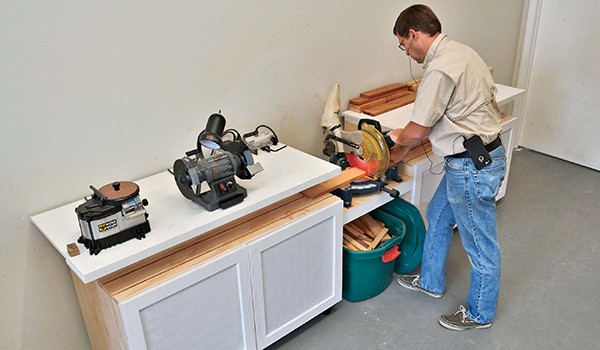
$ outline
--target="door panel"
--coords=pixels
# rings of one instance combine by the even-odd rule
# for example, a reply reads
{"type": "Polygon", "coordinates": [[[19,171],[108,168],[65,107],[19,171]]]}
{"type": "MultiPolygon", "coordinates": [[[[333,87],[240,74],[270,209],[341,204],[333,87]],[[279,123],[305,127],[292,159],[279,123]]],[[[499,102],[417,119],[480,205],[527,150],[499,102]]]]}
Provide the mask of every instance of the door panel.
{"type": "Polygon", "coordinates": [[[208,350],[221,349],[255,349],[256,345],[253,324],[248,249],[244,245],[214,260],[210,260],[190,270],[123,301],[121,307],[131,349],[204,349],[208,350]]]}

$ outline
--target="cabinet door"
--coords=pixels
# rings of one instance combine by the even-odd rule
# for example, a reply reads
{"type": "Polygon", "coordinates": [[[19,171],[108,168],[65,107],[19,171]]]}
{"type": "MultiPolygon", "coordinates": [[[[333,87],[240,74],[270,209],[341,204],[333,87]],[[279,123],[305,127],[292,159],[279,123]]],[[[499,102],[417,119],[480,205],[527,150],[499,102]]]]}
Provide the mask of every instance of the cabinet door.
{"type": "Polygon", "coordinates": [[[252,275],[252,284],[255,307],[255,320],[257,343],[260,349],[266,347],[335,304],[341,300],[342,272],[342,232],[343,206],[341,201],[337,201],[301,217],[254,241],[249,243],[252,275]]]}
{"type": "Polygon", "coordinates": [[[121,302],[121,309],[130,348],[135,349],[256,349],[256,343],[253,322],[248,247],[241,246],[214,259],[209,260],[185,272],[131,297],[121,302]]]}

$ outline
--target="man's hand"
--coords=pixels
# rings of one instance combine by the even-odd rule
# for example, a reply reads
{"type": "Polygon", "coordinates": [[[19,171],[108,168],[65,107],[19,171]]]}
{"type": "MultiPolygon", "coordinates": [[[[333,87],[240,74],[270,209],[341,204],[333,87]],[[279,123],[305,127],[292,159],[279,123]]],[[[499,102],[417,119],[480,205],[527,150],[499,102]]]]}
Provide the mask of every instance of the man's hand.
{"type": "Polygon", "coordinates": [[[390,168],[394,166],[400,162],[406,155],[410,150],[410,148],[404,147],[399,145],[395,145],[390,151],[390,164],[389,166],[390,168]]]}
{"type": "Polygon", "coordinates": [[[386,135],[390,137],[390,138],[395,144],[399,144],[399,138],[404,129],[402,128],[398,128],[400,129],[395,129],[388,132],[386,135]]]}
{"type": "Polygon", "coordinates": [[[393,166],[401,161],[411,149],[413,147],[424,139],[432,129],[429,127],[424,127],[411,121],[407,125],[404,129],[400,128],[389,131],[387,134],[396,145],[390,150],[390,166],[393,166]]]}

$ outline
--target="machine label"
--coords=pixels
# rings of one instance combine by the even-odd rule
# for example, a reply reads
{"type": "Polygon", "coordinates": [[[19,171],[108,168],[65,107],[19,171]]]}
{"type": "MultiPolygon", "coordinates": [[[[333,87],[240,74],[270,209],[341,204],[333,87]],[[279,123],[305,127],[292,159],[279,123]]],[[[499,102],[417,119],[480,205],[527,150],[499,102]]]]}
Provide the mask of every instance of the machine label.
{"type": "Polygon", "coordinates": [[[101,232],[112,229],[117,227],[117,223],[116,219],[114,219],[110,221],[99,225],[98,228],[99,232],[101,232]]]}

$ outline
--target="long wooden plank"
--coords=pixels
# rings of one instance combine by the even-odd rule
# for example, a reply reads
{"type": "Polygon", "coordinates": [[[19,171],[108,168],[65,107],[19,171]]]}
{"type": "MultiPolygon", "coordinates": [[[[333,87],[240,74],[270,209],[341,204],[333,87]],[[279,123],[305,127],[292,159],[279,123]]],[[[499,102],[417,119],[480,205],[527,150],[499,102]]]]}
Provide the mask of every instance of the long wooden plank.
{"type": "Polygon", "coordinates": [[[113,296],[117,300],[121,300],[142,291],[178,274],[184,272],[197,265],[232,249],[246,242],[278,228],[315,210],[339,200],[337,197],[330,195],[314,200],[312,205],[295,212],[285,211],[289,214],[268,225],[242,235],[238,233],[232,234],[235,238],[232,240],[223,239],[223,242],[227,242],[204,254],[196,256],[173,268],[166,270],[127,289],[113,296]]]}
{"type": "Polygon", "coordinates": [[[278,209],[253,218],[245,223],[226,229],[221,229],[209,239],[184,248],[177,252],[146,265],[140,266],[134,271],[119,278],[103,284],[104,288],[116,298],[123,298],[142,290],[153,283],[157,283],[171,276],[234,247],[233,243],[255,232],[264,230],[276,223],[280,225],[297,217],[306,214],[308,209],[314,206],[322,206],[326,202],[337,198],[330,195],[314,200],[303,197],[278,209]]]}
{"type": "Polygon", "coordinates": [[[302,194],[298,193],[240,218],[232,221],[208,232],[156,254],[99,279],[99,282],[103,285],[107,285],[112,281],[137,270],[145,266],[172,255],[189,247],[203,242],[225,230],[231,229],[249,221],[256,217],[258,217],[303,198],[302,194]]]}
{"type": "Polygon", "coordinates": [[[353,181],[360,179],[366,175],[366,171],[356,168],[347,168],[349,169],[342,170],[341,174],[335,177],[314,186],[308,189],[301,192],[304,196],[309,198],[314,199],[337,189],[345,186],[349,184],[353,181]]]}
{"type": "Polygon", "coordinates": [[[363,97],[372,98],[380,96],[407,88],[406,84],[400,83],[394,83],[396,84],[391,84],[386,86],[375,89],[361,93],[362,98],[363,97]]]}
{"type": "Polygon", "coordinates": [[[412,93],[398,99],[393,100],[384,104],[372,107],[364,110],[363,113],[372,116],[376,116],[392,110],[409,104],[414,102],[416,98],[417,94],[416,93],[412,93]]]}
{"type": "Polygon", "coordinates": [[[366,109],[374,107],[391,101],[408,95],[410,92],[406,90],[402,90],[394,93],[384,95],[378,98],[373,99],[359,105],[352,104],[352,99],[349,104],[349,109],[354,112],[361,113],[366,109]]]}

